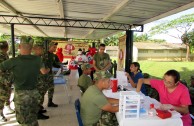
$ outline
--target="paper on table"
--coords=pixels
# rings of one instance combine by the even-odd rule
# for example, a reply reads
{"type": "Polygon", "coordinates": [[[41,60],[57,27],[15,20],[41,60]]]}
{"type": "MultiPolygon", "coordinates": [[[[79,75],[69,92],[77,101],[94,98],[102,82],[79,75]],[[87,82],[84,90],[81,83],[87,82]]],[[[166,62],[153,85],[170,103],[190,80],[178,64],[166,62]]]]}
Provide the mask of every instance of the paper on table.
{"type": "Polygon", "coordinates": [[[117,73],[118,85],[127,86],[128,84],[127,76],[126,76],[124,71],[117,71],[117,73]]]}

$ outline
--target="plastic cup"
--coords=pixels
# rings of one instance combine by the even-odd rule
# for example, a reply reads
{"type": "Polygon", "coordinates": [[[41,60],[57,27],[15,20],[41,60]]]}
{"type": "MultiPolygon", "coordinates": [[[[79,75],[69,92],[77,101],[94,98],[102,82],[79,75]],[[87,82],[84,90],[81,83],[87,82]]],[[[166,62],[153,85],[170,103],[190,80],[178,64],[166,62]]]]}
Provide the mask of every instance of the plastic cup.
{"type": "Polygon", "coordinates": [[[116,78],[112,78],[114,79],[111,79],[112,87],[112,92],[117,92],[118,88],[117,85],[118,87],[118,80],[116,78]]]}

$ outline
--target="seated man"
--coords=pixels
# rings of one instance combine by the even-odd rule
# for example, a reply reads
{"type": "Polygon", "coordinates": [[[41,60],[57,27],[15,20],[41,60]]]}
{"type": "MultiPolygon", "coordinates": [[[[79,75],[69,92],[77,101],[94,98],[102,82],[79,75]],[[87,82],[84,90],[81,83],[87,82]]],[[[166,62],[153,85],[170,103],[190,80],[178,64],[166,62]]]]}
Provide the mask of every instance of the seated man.
{"type": "Polygon", "coordinates": [[[83,72],[83,74],[79,77],[78,81],[78,85],[82,91],[84,93],[89,86],[93,85],[93,81],[92,80],[88,75],[90,75],[91,71],[91,65],[89,63],[85,63],[83,64],[82,64],[81,68],[83,72]]]}
{"type": "MultiPolygon", "coordinates": [[[[111,84],[110,79],[109,79],[107,74],[104,73],[107,73],[103,71],[99,71],[94,74],[95,85],[90,86],[83,95],[81,99],[81,108],[80,113],[81,111],[81,116],[84,126],[96,126],[100,124],[101,126],[101,122],[104,122],[100,119],[105,119],[103,118],[101,117],[102,111],[104,111],[111,112],[114,116],[115,118],[115,112],[118,112],[119,108],[119,106],[112,105],[114,104],[118,104],[119,102],[119,100],[105,97],[105,96],[102,92],[103,89],[107,89],[111,88],[111,84]]],[[[112,123],[112,120],[116,120],[116,117],[115,119],[111,119],[111,121],[112,123]]],[[[108,116],[106,119],[109,119],[108,116]]],[[[116,123],[118,122],[116,121],[115,121],[116,123]]],[[[106,114],[109,115],[111,114],[106,114]]],[[[114,124],[117,125],[119,124],[114,124]]]]}

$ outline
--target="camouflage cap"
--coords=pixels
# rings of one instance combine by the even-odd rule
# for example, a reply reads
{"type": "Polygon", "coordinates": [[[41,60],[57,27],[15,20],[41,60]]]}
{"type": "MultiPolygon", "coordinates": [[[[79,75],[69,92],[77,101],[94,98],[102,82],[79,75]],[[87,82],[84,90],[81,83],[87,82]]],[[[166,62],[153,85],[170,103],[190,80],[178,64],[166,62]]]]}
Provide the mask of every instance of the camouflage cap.
{"type": "Polygon", "coordinates": [[[8,48],[8,44],[7,41],[0,41],[0,50],[7,48],[8,48]]]}
{"type": "Polygon", "coordinates": [[[112,74],[107,71],[96,71],[93,76],[94,76],[94,79],[95,81],[98,80],[105,78],[109,78],[112,77],[112,74]]]}
{"type": "Polygon", "coordinates": [[[8,45],[7,41],[0,41],[0,46],[8,45]]]}
{"type": "Polygon", "coordinates": [[[43,41],[39,40],[34,40],[34,46],[42,46],[43,48],[44,44],[43,41]]]}
{"type": "Polygon", "coordinates": [[[92,68],[91,67],[91,65],[89,63],[85,63],[81,65],[81,69],[84,70],[92,68]]]}
{"type": "Polygon", "coordinates": [[[32,38],[28,36],[22,36],[20,39],[20,45],[22,43],[29,44],[33,44],[34,41],[33,38],[32,38]]]}

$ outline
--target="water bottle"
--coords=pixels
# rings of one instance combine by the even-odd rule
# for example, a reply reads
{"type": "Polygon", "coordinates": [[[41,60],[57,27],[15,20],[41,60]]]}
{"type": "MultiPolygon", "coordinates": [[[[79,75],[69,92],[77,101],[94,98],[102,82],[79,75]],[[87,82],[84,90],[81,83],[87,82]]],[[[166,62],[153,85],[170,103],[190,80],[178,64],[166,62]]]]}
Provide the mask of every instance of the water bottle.
{"type": "Polygon", "coordinates": [[[154,107],[154,104],[150,104],[150,108],[148,112],[148,115],[154,117],[152,116],[156,116],[156,111],[154,107]]]}

